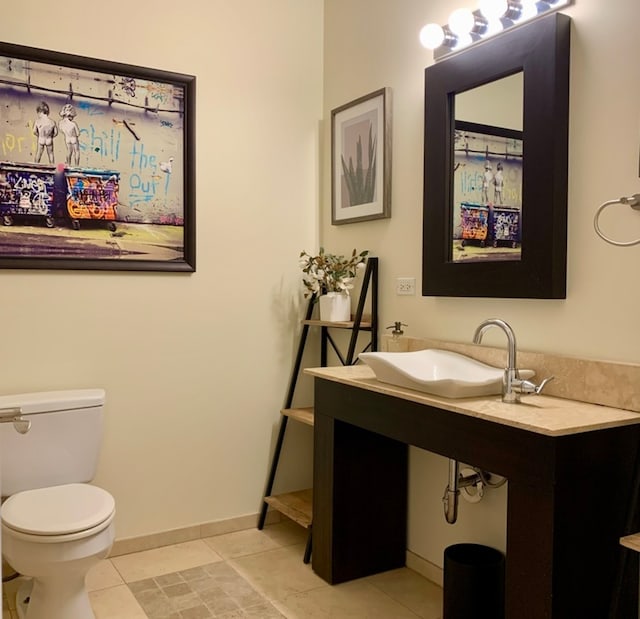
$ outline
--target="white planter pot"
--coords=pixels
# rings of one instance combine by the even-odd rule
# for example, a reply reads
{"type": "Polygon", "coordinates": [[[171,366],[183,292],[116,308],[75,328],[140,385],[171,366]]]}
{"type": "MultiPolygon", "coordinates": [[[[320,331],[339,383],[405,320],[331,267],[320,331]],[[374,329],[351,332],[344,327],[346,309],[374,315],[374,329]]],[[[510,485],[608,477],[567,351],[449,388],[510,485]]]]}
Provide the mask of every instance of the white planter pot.
{"type": "Polygon", "coordinates": [[[351,300],[349,295],[345,293],[329,292],[319,297],[319,304],[320,320],[332,322],[342,322],[351,320],[351,300]]]}

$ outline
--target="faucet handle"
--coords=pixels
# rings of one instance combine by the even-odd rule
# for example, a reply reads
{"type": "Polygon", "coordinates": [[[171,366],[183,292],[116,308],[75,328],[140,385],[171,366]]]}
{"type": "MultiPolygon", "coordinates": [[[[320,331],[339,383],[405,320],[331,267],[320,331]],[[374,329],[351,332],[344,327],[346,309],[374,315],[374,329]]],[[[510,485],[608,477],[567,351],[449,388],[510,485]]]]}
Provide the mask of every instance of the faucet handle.
{"type": "Polygon", "coordinates": [[[551,376],[546,378],[539,384],[535,390],[535,394],[540,394],[542,390],[543,390],[547,383],[555,379],[555,376],[551,376]]]}
{"type": "Polygon", "coordinates": [[[528,380],[518,380],[514,381],[513,386],[514,390],[520,393],[527,394],[540,394],[548,382],[555,379],[555,376],[551,376],[546,378],[538,385],[528,380]]]}

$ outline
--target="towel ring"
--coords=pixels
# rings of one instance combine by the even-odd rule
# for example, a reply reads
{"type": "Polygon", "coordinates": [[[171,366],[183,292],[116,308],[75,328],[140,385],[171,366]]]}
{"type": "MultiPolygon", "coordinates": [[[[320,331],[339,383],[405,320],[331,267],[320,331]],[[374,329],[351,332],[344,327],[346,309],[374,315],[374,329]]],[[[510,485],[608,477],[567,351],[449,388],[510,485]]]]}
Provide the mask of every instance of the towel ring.
{"type": "Polygon", "coordinates": [[[635,210],[640,210],[640,194],[633,194],[632,196],[626,197],[622,197],[616,200],[611,200],[603,203],[596,212],[594,218],[594,227],[597,234],[604,240],[612,245],[625,247],[640,244],[640,238],[633,241],[617,241],[609,238],[602,232],[599,226],[599,219],[600,215],[605,208],[611,205],[618,204],[623,204],[631,206],[635,210]]]}

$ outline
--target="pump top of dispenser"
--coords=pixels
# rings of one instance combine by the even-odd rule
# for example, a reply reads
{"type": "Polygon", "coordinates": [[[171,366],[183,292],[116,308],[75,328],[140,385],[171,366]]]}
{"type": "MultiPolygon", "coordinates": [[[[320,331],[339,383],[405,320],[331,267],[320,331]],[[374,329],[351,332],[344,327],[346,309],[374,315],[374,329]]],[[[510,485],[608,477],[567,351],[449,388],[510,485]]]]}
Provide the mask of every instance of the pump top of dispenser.
{"type": "Polygon", "coordinates": [[[404,327],[408,326],[408,325],[399,321],[395,321],[393,325],[388,326],[387,329],[394,329],[391,333],[394,338],[397,338],[405,333],[401,328],[404,327]]]}

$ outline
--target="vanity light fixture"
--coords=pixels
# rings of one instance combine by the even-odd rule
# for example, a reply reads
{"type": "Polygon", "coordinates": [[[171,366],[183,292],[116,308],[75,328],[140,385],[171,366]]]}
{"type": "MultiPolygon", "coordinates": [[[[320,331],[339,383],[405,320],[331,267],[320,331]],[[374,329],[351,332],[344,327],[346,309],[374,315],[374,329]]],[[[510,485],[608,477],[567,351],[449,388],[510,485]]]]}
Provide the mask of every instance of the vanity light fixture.
{"type": "Polygon", "coordinates": [[[440,59],[501,32],[560,9],[573,3],[573,0],[479,0],[478,9],[459,8],[452,12],[447,23],[443,26],[433,23],[425,25],[420,31],[419,38],[423,47],[433,50],[435,61],[440,59]]]}

